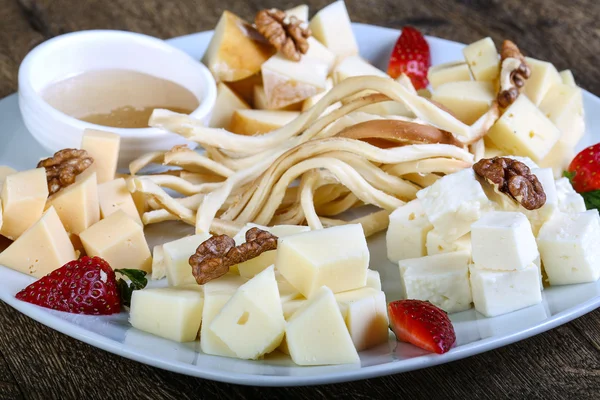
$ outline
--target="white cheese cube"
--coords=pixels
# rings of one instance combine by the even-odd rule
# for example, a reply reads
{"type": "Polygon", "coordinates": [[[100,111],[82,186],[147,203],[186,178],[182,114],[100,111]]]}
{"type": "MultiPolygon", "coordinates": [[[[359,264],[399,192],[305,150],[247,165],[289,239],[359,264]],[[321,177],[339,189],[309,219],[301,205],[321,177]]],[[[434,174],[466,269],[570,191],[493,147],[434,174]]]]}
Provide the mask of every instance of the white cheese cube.
{"type": "Polygon", "coordinates": [[[336,294],[335,298],[339,306],[352,340],[357,351],[366,350],[382,343],[387,342],[389,334],[387,308],[385,293],[371,288],[363,288],[336,294]]]}
{"type": "Polygon", "coordinates": [[[235,110],[248,109],[251,107],[228,86],[224,83],[220,82],[217,87],[217,96],[210,119],[209,126],[215,128],[228,128],[235,110]]]}
{"type": "Polygon", "coordinates": [[[90,129],[86,129],[82,135],[81,149],[87,151],[94,161],[90,168],[97,173],[97,183],[100,184],[114,180],[119,158],[120,144],[120,135],[114,133],[90,129]]]}
{"type": "Polygon", "coordinates": [[[164,262],[166,274],[169,286],[178,286],[188,284],[196,283],[195,279],[192,273],[192,268],[189,263],[189,258],[195,253],[198,246],[205,241],[209,239],[211,235],[207,233],[203,233],[194,235],[163,244],[164,262]]]}
{"type": "Polygon", "coordinates": [[[530,68],[531,72],[531,76],[525,81],[522,91],[535,105],[539,105],[548,91],[553,85],[562,83],[562,80],[557,70],[551,63],[527,57],[526,58],[526,62],[530,68]]]}
{"type": "Polygon", "coordinates": [[[240,287],[211,322],[209,329],[216,335],[235,353],[238,358],[247,359],[257,359],[270,352],[279,346],[283,338],[285,330],[285,322],[273,265],[260,273],[240,287]]]}
{"type": "Polygon", "coordinates": [[[556,180],[555,185],[557,193],[558,203],[558,207],[561,212],[568,214],[586,212],[586,206],[583,197],[574,190],[568,178],[564,177],[556,180]]]}
{"type": "Polygon", "coordinates": [[[470,279],[474,306],[477,311],[487,317],[492,317],[514,311],[540,303],[542,300],[539,267],[533,263],[526,268],[518,271],[496,271],[479,268],[475,265],[470,265],[470,279]]]}
{"type": "Polygon", "coordinates": [[[438,87],[433,94],[432,99],[446,107],[460,120],[466,124],[471,125],[489,110],[492,103],[496,98],[496,91],[492,82],[488,81],[460,81],[458,82],[448,82],[438,87]]]}
{"type": "Polygon", "coordinates": [[[471,231],[472,251],[473,263],[482,268],[496,270],[521,270],[527,268],[539,255],[535,239],[531,229],[531,224],[524,214],[517,212],[492,211],[483,215],[481,219],[472,224],[471,231]]]}
{"type": "Polygon", "coordinates": [[[333,293],[328,287],[322,287],[315,292],[314,296],[303,304],[292,316],[287,323],[285,333],[290,356],[297,365],[320,365],[358,363],[360,360],[357,352],[333,293]]]}
{"type": "Polygon", "coordinates": [[[560,72],[559,74],[561,78],[562,83],[571,86],[577,86],[575,82],[575,80],[572,71],[567,69],[560,72]]]}
{"type": "Polygon", "coordinates": [[[378,271],[369,269],[367,272],[367,280],[366,287],[369,287],[378,290],[382,290],[381,280],[380,275],[378,271]]]}
{"type": "Polygon", "coordinates": [[[308,52],[301,57],[304,58],[308,58],[326,65],[327,69],[327,75],[329,75],[333,68],[336,61],[336,55],[330,50],[315,38],[311,36],[307,40],[309,47],[308,52]]]}
{"type": "Polygon", "coordinates": [[[428,232],[426,240],[427,255],[433,255],[451,252],[464,251],[471,253],[471,233],[467,234],[457,239],[450,241],[446,240],[434,229],[428,232]]]}
{"type": "Polygon", "coordinates": [[[537,241],[548,280],[551,285],[558,285],[597,281],[600,276],[600,225],[600,218],[596,209],[576,214],[558,214],[544,225],[539,233],[537,241]]]}
{"type": "Polygon", "coordinates": [[[457,239],[470,231],[471,224],[479,219],[481,214],[492,206],[476,177],[472,168],[468,168],[461,171],[443,177],[430,186],[417,192],[417,197],[426,213],[429,220],[437,231],[447,240],[457,239]]]}
{"type": "Polygon", "coordinates": [[[469,45],[463,49],[463,54],[468,64],[474,79],[480,81],[493,81],[499,77],[500,67],[500,59],[493,40],[489,37],[487,37],[469,45]]]}
{"type": "Polygon", "coordinates": [[[429,68],[427,76],[430,84],[434,90],[438,87],[446,83],[464,81],[471,81],[471,76],[469,66],[464,62],[451,62],[449,63],[440,64],[429,68]]]}
{"type": "Polygon", "coordinates": [[[151,280],[158,280],[163,279],[166,275],[166,267],[164,257],[164,252],[163,245],[157,245],[153,247],[152,256],[153,259],[152,264],[152,271],[151,280]]]}
{"type": "Polygon", "coordinates": [[[335,293],[359,288],[365,286],[369,259],[369,252],[361,224],[348,224],[279,238],[276,261],[276,267],[283,276],[308,299],[322,286],[327,286],[335,293]]]}
{"type": "Polygon", "coordinates": [[[352,28],[350,19],[344,1],[337,1],[319,10],[310,22],[309,28],[311,29],[312,35],[336,55],[338,60],[340,60],[346,57],[358,54],[358,46],[352,28]]]}
{"type": "Polygon", "coordinates": [[[295,16],[298,20],[306,22],[308,21],[309,10],[309,6],[304,4],[303,4],[287,10],[285,10],[285,14],[289,17],[295,16]]]}
{"type": "Polygon", "coordinates": [[[403,259],[420,257],[426,255],[426,238],[427,234],[433,227],[429,221],[420,201],[416,199],[396,209],[389,217],[389,223],[386,238],[386,243],[388,259],[392,262],[396,262],[403,259]]]}
{"type": "Polygon", "coordinates": [[[141,290],[136,290],[132,294],[129,321],[133,327],[155,335],[179,342],[188,342],[195,341],[198,335],[202,318],[203,304],[203,296],[201,291],[185,288],[149,288],[141,290]]]}
{"type": "Polygon", "coordinates": [[[98,194],[101,217],[106,218],[116,211],[121,210],[127,214],[142,226],[142,222],[136,206],[128,189],[126,181],[122,178],[118,178],[98,185],[98,194]]]}
{"type": "Polygon", "coordinates": [[[539,106],[540,111],[546,115],[548,119],[554,123],[557,128],[561,131],[560,141],[571,147],[575,147],[585,133],[585,127],[583,97],[582,89],[578,87],[564,84],[554,84],[547,92],[539,106]]]}
{"type": "Polygon", "coordinates": [[[527,157],[512,155],[505,155],[507,156],[502,156],[504,157],[512,159],[520,162],[524,164],[531,169],[537,169],[541,167],[535,163],[531,158],[527,157]]]}
{"type": "Polygon", "coordinates": [[[463,311],[470,308],[472,299],[468,273],[470,260],[470,253],[465,251],[441,254],[406,260],[401,260],[399,264],[401,280],[405,293],[406,298],[428,301],[449,313],[463,311]]]}

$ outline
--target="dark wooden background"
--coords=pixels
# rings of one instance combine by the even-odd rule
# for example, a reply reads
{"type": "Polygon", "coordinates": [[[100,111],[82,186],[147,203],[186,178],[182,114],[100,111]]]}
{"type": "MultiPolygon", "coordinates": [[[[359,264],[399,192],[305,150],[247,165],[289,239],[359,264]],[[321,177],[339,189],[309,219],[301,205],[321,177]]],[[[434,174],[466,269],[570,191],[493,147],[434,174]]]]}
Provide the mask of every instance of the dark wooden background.
{"type": "MultiPolygon", "coordinates": [[[[556,329],[500,349],[446,365],[399,375],[357,382],[309,388],[255,388],[217,383],[175,374],[133,362],[97,349],[60,334],[35,322],[0,302],[0,399],[104,399],[109,398],[138,399],[223,399],[242,398],[267,400],[272,399],[341,399],[350,398],[373,399],[403,398],[410,399],[459,398],[600,399],[600,309],[556,329]]],[[[506,37],[516,41],[526,54],[553,62],[559,69],[572,68],[579,85],[600,96],[600,0],[384,0],[346,0],[353,21],[398,28],[408,23],[428,34],[463,42],[470,42],[489,35],[498,43],[506,37]]],[[[0,98],[17,91],[17,72],[20,61],[31,48],[42,41],[66,32],[97,28],[130,30],[166,38],[212,29],[222,11],[227,9],[249,18],[261,8],[276,6],[283,8],[298,4],[294,1],[246,0],[0,0],[0,98]]],[[[330,0],[307,0],[312,13],[330,0]]]]}

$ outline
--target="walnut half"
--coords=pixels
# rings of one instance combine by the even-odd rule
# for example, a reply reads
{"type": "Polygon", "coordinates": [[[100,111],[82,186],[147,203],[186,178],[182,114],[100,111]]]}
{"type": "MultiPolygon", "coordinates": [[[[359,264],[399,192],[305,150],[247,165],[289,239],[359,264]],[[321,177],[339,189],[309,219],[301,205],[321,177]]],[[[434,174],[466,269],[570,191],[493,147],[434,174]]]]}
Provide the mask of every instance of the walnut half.
{"type": "Polygon", "coordinates": [[[201,285],[218,278],[227,273],[230,267],[257,257],[265,251],[273,250],[277,248],[277,236],[258,228],[252,228],[246,232],[246,242],[238,246],[235,245],[235,241],[230,237],[226,235],[213,236],[198,246],[196,252],[188,260],[197,283],[201,285]]]}
{"type": "Polygon", "coordinates": [[[483,159],[472,165],[475,173],[497,188],[499,192],[507,194],[528,210],[533,210],[541,208],[546,203],[546,195],[542,185],[537,178],[524,163],[510,158],[502,157],[495,157],[490,159],[483,159]]]}
{"type": "Polygon", "coordinates": [[[64,149],[55,153],[52,157],[41,160],[37,165],[37,168],[44,167],[46,172],[49,194],[53,194],[75,182],[76,176],[82,173],[92,164],[94,160],[85,150],[73,149],[64,149]]]}
{"type": "Polygon", "coordinates": [[[288,17],[284,11],[274,8],[259,11],[255,18],[256,29],[262,35],[279,51],[287,58],[294,61],[299,61],[302,55],[307,53],[309,46],[307,40],[311,35],[311,31],[306,25],[304,21],[301,21],[294,16],[288,17]]]}
{"type": "Polygon", "coordinates": [[[498,103],[502,108],[506,108],[514,102],[520,93],[520,89],[524,86],[525,82],[531,75],[531,71],[522,54],[516,44],[509,40],[505,40],[502,45],[501,54],[500,89],[497,98],[498,103]]]}

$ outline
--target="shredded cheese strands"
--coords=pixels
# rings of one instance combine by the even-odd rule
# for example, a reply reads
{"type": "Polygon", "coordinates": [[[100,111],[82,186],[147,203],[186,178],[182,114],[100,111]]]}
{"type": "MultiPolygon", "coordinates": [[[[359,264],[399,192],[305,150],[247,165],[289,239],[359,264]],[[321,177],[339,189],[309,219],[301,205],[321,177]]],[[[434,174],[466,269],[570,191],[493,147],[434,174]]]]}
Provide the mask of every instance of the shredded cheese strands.
{"type": "Polygon", "coordinates": [[[176,147],[164,154],[164,164],[168,165],[181,167],[187,171],[204,173],[207,170],[224,177],[229,177],[235,172],[222,164],[202,155],[197,152],[186,147],[176,147]]]}
{"type": "Polygon", "coordinates": [[[223,182],[218,182],[194,184],[180,177],[169,175],[148,175],[143,178],[149,180],[162,187],[174,190],[182,194],[187,196],[204,193],[208,193],[220,187],[223,182]]]}
{"type": "Polygon", "coordinates": [[[471,145],[470,146],[470,150],[471,152],[474,156],[474,161],[477,162],[484,158],[485,154],[485,143],[483,137],[476,142],[471,145]]]}
{"type": "Polygon", "coordinates": [[[425,174],[432,173],[436,173],[450,174],[461,170],[470,167],[472,163],[450,158],[430,158],[428,159],[420,160],[384,166],[383,170],[395,176],[402,176],[413,173],[425,174]]]}
{"type": "Polygon", "coordinates": [[[154,163],[162,163],[164,159],[164,155],[167,151],[158,151],[154,152],[148,153],[131,162],[129,165],[130,174],[135,175],[141,170],[147,166],[154,163]]]}
{"type": "Polygon", "coordinates": [[[301,210],[306,220],[308,226],[313,230],[318,229],[322,229],[323,227],[315,210],[314,201],[314,190],[315,190],[319,180],[319,174],[315,169],[302,176],[300,187],[301,194],[300,197],[301,210]]]}

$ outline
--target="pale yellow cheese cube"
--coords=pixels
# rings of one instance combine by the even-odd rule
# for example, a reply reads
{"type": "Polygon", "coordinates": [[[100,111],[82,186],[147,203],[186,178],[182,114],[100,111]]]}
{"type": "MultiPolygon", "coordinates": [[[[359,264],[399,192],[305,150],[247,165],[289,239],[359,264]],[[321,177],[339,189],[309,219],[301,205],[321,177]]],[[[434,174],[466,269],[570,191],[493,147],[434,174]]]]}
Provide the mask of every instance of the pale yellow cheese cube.
{"type": "Polygon", "coordinates": [[[531,76],[526,81],[521,91],[536,105],[539,105],[550,88],[556,84],[562,83],[562,80],[557,70],[551,63],[526,57],[526,61],[531,70],[531,76]]]}
{"type": "Polygon", "coordinates": [[[359,288],[365,286],[369,259],[369,252],[361,224],[348,224],[279,238],[276,262],[276,267],[283,276],[308,299],[322,286],[327,286],[335,293],[359,288]]]}
{"type": "Polygon", "coordinates": [[[539,162],[540,167],[545,168],[552,168],[554,179],[559,179],[567,169],[572,160],[575,156],[575,151],[574,147],[562,140],[562,137],[554,146],[545,158],[539,162]]]}
{"type": "Polygon", "coordinates": [[[141,290],[137,290],[132,293],[129,320],[132,326],[143,331],[178,342],[188,342],[195,341],[199,333],[204,302],[202,292],[188,288],[148,288],[141,290]]]}
{"type": "Polygon", "coordinates": [[[367,272],[367,280],[366,287],[369,287],[378,290],[382,290],[381,280],[380,275],[378,271],[369,269],[367,272]]]}
{"type": "MultiPolygon", "coordinates": [[[[308,98],[303,101],[301,111],[305,111],[311,108],[321,100],[334,86],[332,77],[328,77],[326,81],[326,89],[322,92],[308,98]]],[[[338,102],[327,107],[321,116],[328,114],[332,111],[340,107],[342,103],[338,102]]]]}
{"type": "Polygon", "coordinates": [[[493,83],[489,81],[462,81],[458,82],[451,82],[443,84],[436,89],[433,94],[432,99],[446,107],[460,120],[465,123],[470,125],[479,119],[482,115],[488,111],[492,103],[495,99],[496,95],[493,83]]]}
{"type": "Polygon", "coordinates": [[[189,258],[195,253],[198,246],[212,236],[207,233],[204,233],[186,237],[170,242],[163,244],[163,252],[165,271],[169,286],[178,286],[188,284],[197,283],[192,273],[192,268],[189,263],[189,258]]]}
{"type": "Polygon", "coordinates": [[[212,280],[201,286],[205,294],[212,292],[229,292],[233,293],[242,285],[248,281],[248,279],[239,276],[230,272],[216,279],[212,280]]]}
{"type": "Polygon", "coordinates": [[[8,166],[0,166],[0,190],[1,190],[5,180],[7,176],[11,175],[17,172],[16,170],[8,166]]]}
{"type": "Polygon", "coordinates": [[[152,271],[151,280],[158,280],[163,279],[166,275],[166,269],[164,257],[164,252],[163,245],[157,245],[153,247],[152,256],[153,261],[152,262],[152,271]]]}
{"type": "Polygon", "coordinates": [[[236,110],[233,114],[228,130],[234,133],[249,136],[268,133],[289,123],[298,117],[299,113],[290,111],[260,110],[236,110]]]}
{"type": "MultiPolygon", "coordinates": [[[[256,85],[253,89],[253,103],[254,109],[263,110],[270,110],[267,97],[263,85],[256,85]]],[[[274,110],[283,111],[298,111],[298,109],[302,107],[302,102],[298,102],[300,103],[291,104],[282,108],[276,109],[274,110]]]]}
{"type": "Polygon", "coordinates": [[[475,80],[482,81],[494,81],[499,77],[500,67],[500,58],[494,43],[490,37],[486,37],[469,45],[463,49],[463,53],[475,80]]]}
{"type": "Polygon", "coordinates": [[[100,220],[100,211],[98,198],[97,173],[93,171],[86,171],[77,177],[75,183],[61,190],[49,198],[46,207],[53,206],[58,214],[67,232],[72,233],[77,235],[100,220]]]}
{"type": "Polygon", "coordinates": [[[0,230],[0,234],[12,240],[16,240],[20,235],[37,221],[42,215],[48,195],[48,189],[45,168],[38,168],[8,175],[3,185],[0,197],[3,208],[3,224],[0,230]]]}
{"type": "Polygon", "coordinates": [[[290,356],[297,365],[319,365],[359,363],[359,357],[339,307],[333,293],[329,288],[324,286],[318,289],[313,297],[301,306],[288,321],[285,333],[290,356]]]}
{"type": "Polygon", "coordinates": [[[571,70],[567,69],[560,72],[559,74],[561,78],[563,84],[565,84],[569,86],[577,86],[573,75],[571,70]]]}
{"type": "Polygon", "coordinates": [[[298,20],[306,22],[308,21],[309,11],[309,6],[304,4],[303,5],[299,5],[290,9],[286,10],[285,9],[285,14],[289,17],[295,16],[298,20]]]}
{"type": "Polygon", "coordinates": [[[354,55],[346,58],[336,66],[333,72],[334,82],[338,83],[350,77],[361,76],[376,76],[389,78],[389,75],[375,67],[358,55],[354,55]]]}
{"type": "Polygon", "coordinates": [[[86,150],[94,160],[92,167],[97,173],[97,180],[99,184],[113,180],[115,177],[119,156],[120,146],[120,136],[114,133],[90,129],[86,129],[83,134],[81,146],[81,149],[86,150]]]}
{"type": "Polygon", "coordinates": [[[562,84],[554,84],[547,92],[539,106],[540,111],[545,114],[548,119],[554,123],[561,132],[561,136],[560,140],[571,147],[575,147],[585,133],[585,127],[583,97],[582,91],[579,87],[562,84]]]}
{"type": "Polygon", "coordinates": [[[346,57],[358,54],[358,46],[352,28],[350,19],[344,1],[336,1],[320,10],[313,18],[310,22],[309,28],[311,29],[312,35],[336,55],[338,60],[340,60],[346,57]]]}
{"type": "Polygon", "coordinates": [[[241,109],[250,109],[250,106],[240,97],[234,92],[230,88],[227,84],[220,82],[217,87],[217,96],[210,119],[209,126],[215,128],[227,128],[229,125],[234,112],[241,109]]]}
{"type": "Polygon", "coordinates": [[[98,194],[101,216],[102,218],[106,218],[115,212],[120,210],[124,212],[140,225],[143,225],[137,209],[137,208],[127,187],[126,181],[122,178],[118,178],[98,185],[98,194]]]}
{"type": "Polygon", "coordinates": [[[15,241],[0,254],[0,264],[29,275],[39,278],[61,267],[65,264],[75,259],[75,251],[67,233],[64,228],[54,208],[50,207],[37,222],[28,229],[15,241]]]}
{"type": "Polygon", "coordinates": [[[307,53],[302,56],[302,58],[308,58],[321,63],[327,66],[327,74],[329,75],[333,68],[335,64],[336,60],[336,56],[334,53],[313,37],[309,37],[307,40],[309,47],[307,53]]]}
{"type": "Polygon", "coordinates": [[[535,163],[543,160],[549,153],[552,148],[560,138],[560,131],[531,101],[527,96],[520,95],[514,103],[507,108],[502,116],[496,122],[489,131],[487,137],[492,140],[495,146],[509,154],[530,157],[535,163]]]}
{"type": "Polygon", "coordinates": [[[469,66],[464,62],[451,62],[449,63],[440,64],[429,68],[427,77],[432,88],[435,89],[444,84],[452,82],[467,81],[471,81],[471,76],[469,66]]]}
{"type": "Polygon", "coordinates": [[[152,259],[148,245],[145,238],[142,226],[123,211],[119,210],[88,228],[79,235],[88,256],[98,256],[105,259],[109,263],[113,269],[127,268],[140,269],[150,273],[152,263],[152,259]]]}

